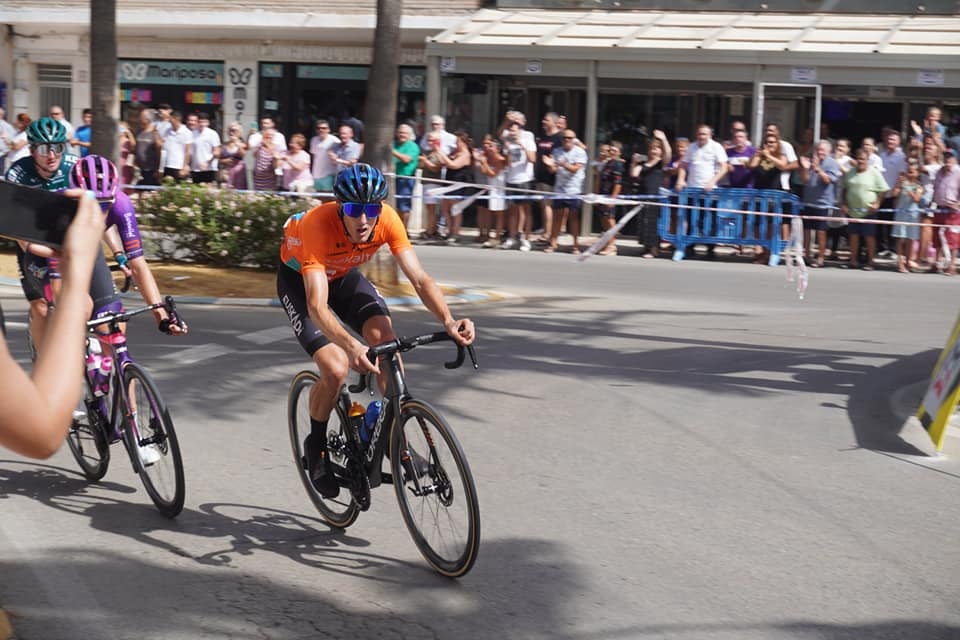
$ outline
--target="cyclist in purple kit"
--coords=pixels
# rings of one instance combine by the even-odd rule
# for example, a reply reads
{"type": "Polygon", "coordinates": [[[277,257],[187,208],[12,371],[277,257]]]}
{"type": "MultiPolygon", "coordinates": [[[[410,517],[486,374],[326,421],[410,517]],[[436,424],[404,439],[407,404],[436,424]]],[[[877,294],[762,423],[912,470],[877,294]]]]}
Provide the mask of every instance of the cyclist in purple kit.
{"type": "MultiPolygon", "coordinates": [[[[108,158],[91,154],[77,162],[70,173],[70,185],[94,192],[107,216],[106,225],[108,231],[115,226],[119,234],[119,242],[115,235],[107,232],[106,240],[114,254],[114,258],[126,275],[133,277],[145,302],[149,305],[160,303],[162,299],[154,277],[144,256],[143,245],[136,218],[135,208],[128,196],[119,189],[120,177],[116,166],[108,158]]],[[[160,331],[173,335],[187,334],[188,328],[184,322],[172,322],[165,308],[161,307],[153,310],[160,331]]]]}

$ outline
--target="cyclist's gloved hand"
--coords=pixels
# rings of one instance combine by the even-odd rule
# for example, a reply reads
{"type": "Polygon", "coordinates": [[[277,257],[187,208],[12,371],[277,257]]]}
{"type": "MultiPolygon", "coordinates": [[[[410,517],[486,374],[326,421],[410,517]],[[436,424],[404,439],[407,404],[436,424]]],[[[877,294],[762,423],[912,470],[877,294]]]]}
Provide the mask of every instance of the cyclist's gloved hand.
{"type": "Polygon", "coordinates": [[[159,322],[158,327],[160,332],[170,335],[185,335],[188,331],[188,326],[178,317],[176,318],[165,318],[159,322]]]}
{"type": "Polygon", "coordinates": [[[118,252],[114,254],[114,259],[117,264],[126,277],[132,277],[132,273],[128,265],[129,260],[125,253],[122,252],[118,252]]]}

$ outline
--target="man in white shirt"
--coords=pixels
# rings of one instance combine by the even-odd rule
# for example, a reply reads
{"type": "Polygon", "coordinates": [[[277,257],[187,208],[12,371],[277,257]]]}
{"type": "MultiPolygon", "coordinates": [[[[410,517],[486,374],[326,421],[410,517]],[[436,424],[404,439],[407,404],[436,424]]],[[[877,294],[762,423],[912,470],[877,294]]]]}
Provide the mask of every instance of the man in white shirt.
{"type": "Polygon", "coordinates": [[[10,150],[13,139],[17,134],[17,130],[5,120],[5,110],[0,106],[0,175],[5,174],[5,157],[10,150]]]}
{"type": "Polygon", "coordinates": [[[221,139],[218,133],[209,127],[209,115],[202,112],[198,114],[189,114],[187,127],[192,131],[193,141],[193,146],[190,160],[191,178],[194,183],[212,183],[216,181],[216,172],[218,167],[217,158],[220,153],[221,139]]]}
{"type": "Polygon", "coordinates": [[[573,241],[572,251],[576,254],[580,253],[579,236],[579,219],[584,180],[589,159],[585,150],[576,145],[577,137],[573,130],[568,129],[561,132],[562,146],[552,149],[551,156],[544,156],[543,161],[547,168],[556,175],[554,190],[558,197],[553,202],[554,207],[552,227],[549,231],[549,243],[543,252],[550,253],[557,249],[560,231],[566,222],[573,241]]]}
{"type": "MultiPolygon", "coordinates": [[[[727,153],[720,143],[712,139],[712,127],[702,123],[697,129],[696,141],[688,146],[678,170],[678,176],[676,190],[680,191],[687,187],[700,188],[709,191],[716,187],[722,178],[726,175],[729,168],[727,153]]],[[[707,245],[707,257],[711,260],[714,256],[714,245],[707,245]]],[[[715,219],[715,213],[703,213],[701,219],[702,226],[709,216],[715,219]]]]}
{"type": "MultiPolygon", "coordinates": [[[[430,132],[439,132],[441,143],[441,148],[445,154],[450,155],[457,149],[457,140],[456,136],[445,129],[445,119],[439,115],[433,115],[430,119],[430,132]]],[[[434,150],[430,148],[426,135],[424,135],[421,141],[421,149],[424,154],[428,154],[434,150]]]]}
{"type": "Polygon", "coordinates": [[[679,169],[676,189],[679,191],[686,187],[701,188],[709,191],[713,189],[726,174],[728,169],[728,157],[722,145],[712,139],[712,130],[710,126],[703,124],[698,127],[696,142],[688,146],[679,169]]]}
{"type": "Polygon", "coordinates": [[[309,151],[312,156],[312,166],[311,170],[314,181],[314,191],[319,192],[332,192],[335,177],[338,172],[336,162],[329,157],[329,152],[341,143],[340,139],[331,133],[331,128],[328,120],[318,120],[315,126],[316,135],[311,138],[309,151]]]}
{"type": "Polygon", "coordinates": [[[163,148],[165,152],[163,177],[172,177],[178,182],[184,179],[189,175],[193,136],[189,129],[182,124],[182,114],[175,109],[171,114],[170,121],[171,125],[163,137],[163,148]]]}
{"type": "Polygon", "coordinates": [[[524,118],[515,111],[514,117],[503,133],[503,152],[507,159],[507,166],[505,172],[505,181],[508,188],[507,194],[510,198],[506,217],[508,236],[500,247],[504,249],[513,248],[518,241],[520,251],[530,251],[531,245],[529,239],[532,229],[532,221],[530,207],[532,200],[531,195],[520,191],[511,191],[510,188],[532,191],[534,187],[534,168],[537,147],[533,134],[523,129],[524,118]]]}
{"type": "Polygon", "coordinates": [[[274,131],[274,135],[272,140],[272,144],[275,149],[287,149],[287,143],[284,135],[276,129],[275,123],[272,117],[265,116],[260,119],[260,133],[253,129],[248,136],[247,143],[250,150],[255,152],[262,142],[262,132],[269,130],[274,131]]]}

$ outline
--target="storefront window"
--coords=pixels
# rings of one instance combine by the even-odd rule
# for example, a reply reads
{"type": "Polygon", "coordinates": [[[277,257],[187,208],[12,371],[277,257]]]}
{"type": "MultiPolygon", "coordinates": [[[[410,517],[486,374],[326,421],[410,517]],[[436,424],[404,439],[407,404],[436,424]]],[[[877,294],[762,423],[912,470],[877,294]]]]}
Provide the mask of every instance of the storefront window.
{"type": "MultiPolygon", "coordinates": [[[[335,133],[340,121],[351,116],[366,120],[363,110],[367,94],[369,67],[357,65],[331,65],[284,63],[260,63],[260,114],[273,116],[279,129],[288,135],[297,132],[312,137],[314,122],[323,118],[331,124],[335,133]]],[[[399,68],[399,81],[397,122],[422,123],[424,117],[425,73],[424,68],[399,68]]]]}
{"type": "Polygon", "coordinates": [[[219,61],[142,60],[122,59],[117,63],[120,89],[122,118],[135,125],[139,112],[143,107],[153,107],[165,103],[182,112],[184,119],[188,113],[207,112],[211,119],[211,128],[218,130],[222,127],[222,113],[224,64],[219,61]]]}

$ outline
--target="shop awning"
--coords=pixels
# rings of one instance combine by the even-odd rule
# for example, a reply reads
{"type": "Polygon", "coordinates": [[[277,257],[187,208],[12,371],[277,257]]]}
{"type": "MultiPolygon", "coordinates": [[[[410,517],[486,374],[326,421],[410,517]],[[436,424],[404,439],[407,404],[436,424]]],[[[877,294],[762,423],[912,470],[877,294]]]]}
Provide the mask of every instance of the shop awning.
{"type": "Polygon", "coordinates": [[[707,61],[713,63],[727,59],[743,62],[752,57],[761,62],[773,59],[777,64],[802,64],[806,61],[823,62],[824,58],[834,57],[837,65],[865,64],[874,68],[897,60],[941,68],[960,68],[960,17],[912,15],[891,16],[823,14],[754,14],[719,12],[599,11],[512,11],[484,9],[427,42],[427,54],[442,56],[466,54],[494,57],[516,55],[518,46],[529,55],[532,49],[543,58],[622,60],[630,56],[659,54],[689,59],[687,54],[711,54],[707,61]]]}

